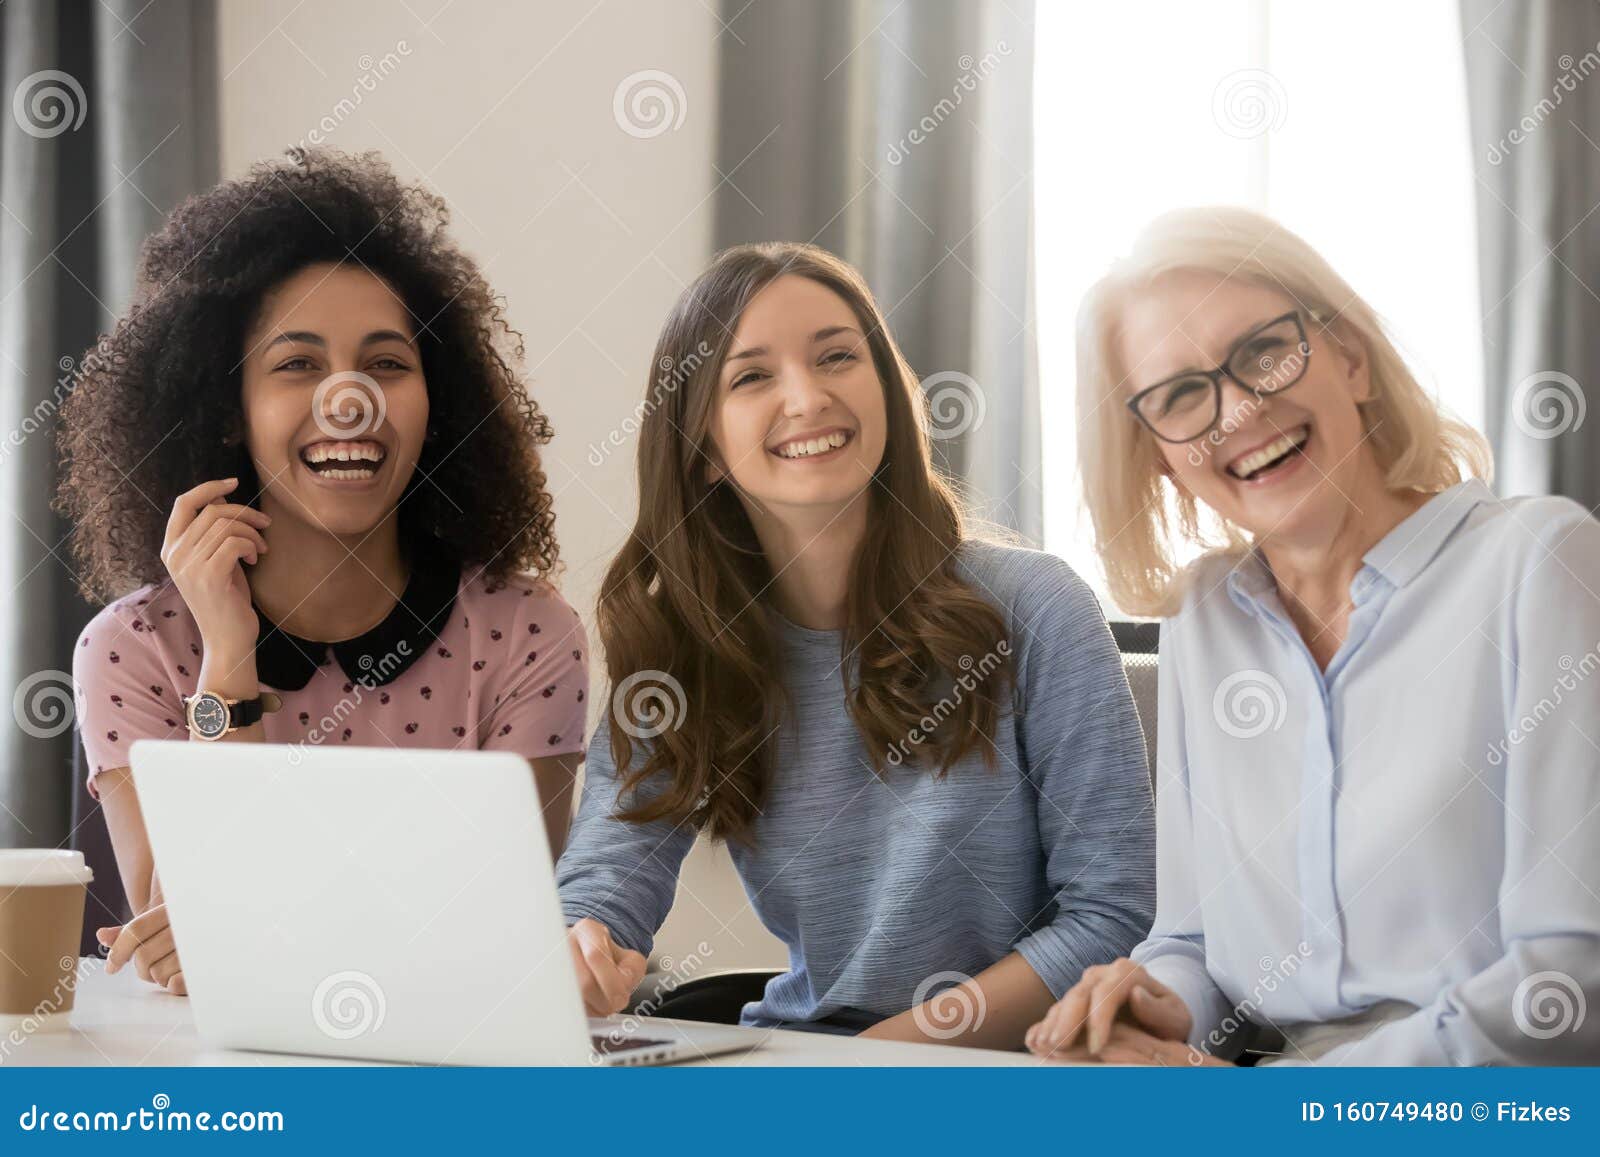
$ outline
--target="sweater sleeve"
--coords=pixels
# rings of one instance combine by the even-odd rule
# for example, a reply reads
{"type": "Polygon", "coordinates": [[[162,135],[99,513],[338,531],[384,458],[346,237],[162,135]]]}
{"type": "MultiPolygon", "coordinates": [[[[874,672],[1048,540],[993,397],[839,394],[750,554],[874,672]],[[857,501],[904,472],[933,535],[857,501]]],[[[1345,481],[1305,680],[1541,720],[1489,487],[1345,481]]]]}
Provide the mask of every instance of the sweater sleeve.
{"type": "Polygon", "coordinates": [[[1022,716],[1017,730],[1025,774],[1036,790],[1036,812],[1053,910],[1014,947],[1058,998],[1078,980],[1084,968],[1125,956],[1149,929],[1155,902],[1154,823],[1144,740],[1119,654],[1094,594],[1066,563],[1047,555],[1024,583],[1012,606],[1012,633],[1020,648],[1016,690],[1022,716]]]}
{"type": "MultiPolygon", "coordinates": [[[[680,866],[696,835],[690,823],[663,820],[640,824],[618,819],[620,781],[613,758],[607,721],[603,717],[589,746],[580,805],[557,870],[564,914],[569,925],[587,916],[604,924],[619,944],[649,955],[654,936],[672,908],[680,866]]],[[[634,760],[643,758],[642,744],[635,743],[634,760]]]]}

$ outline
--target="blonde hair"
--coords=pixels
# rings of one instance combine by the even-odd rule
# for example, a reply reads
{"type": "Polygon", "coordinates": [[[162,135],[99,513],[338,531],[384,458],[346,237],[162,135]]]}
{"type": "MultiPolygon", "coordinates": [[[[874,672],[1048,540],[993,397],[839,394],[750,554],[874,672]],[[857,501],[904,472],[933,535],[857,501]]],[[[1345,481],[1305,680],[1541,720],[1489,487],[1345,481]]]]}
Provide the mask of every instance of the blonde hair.
{"type": "Polygon", "coordinates": [[[1162,616],[1175,613],[1182,601],[1184,570],[1177,548],[1186,543],[1223,551],[1243,551],[1250,544],[1238,528],[1220,521],[1216,532],[1206,533],[1195,500],[1160,471],[1156,438],[1127,412],[1121,394],[1126,371],[1120,371],[1114,347],[1118,309],[1125,296],[1144,290],[1163,275],[1179,271],[1209,273],[1231,281],[1253,283],[1283,293],[1325,326],[1334,320],[1366,349],[1373,397],[1361,407],[1368,438],[1389,489],[1439,492],[1471,475],[1488,478],[1493,465],[1487,441],[1472,428],[1442,412],[1405,363],[1377,314],[1308,243],[1263,214],[1235,207],[1177,209],[1153,220],[1138,236],[1131,249],[1086,294],[1077,315],[1077,438],[1084,497],[1093,525],[1095,544],[1113,600],[1128,614],[1162,616]]]}

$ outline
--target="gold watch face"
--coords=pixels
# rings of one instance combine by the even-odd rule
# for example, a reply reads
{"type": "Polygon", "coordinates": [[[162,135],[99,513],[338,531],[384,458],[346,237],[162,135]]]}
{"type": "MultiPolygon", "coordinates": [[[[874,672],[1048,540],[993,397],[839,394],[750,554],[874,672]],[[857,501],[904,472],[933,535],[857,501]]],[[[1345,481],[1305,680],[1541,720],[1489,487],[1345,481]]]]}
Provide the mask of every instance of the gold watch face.
{"type": "Polygon", "coordinates": [[[227,706],[219,697],[209,694],[202,694],[193,701],[191,708],[191,723],[195,732],[203,738],[217,738],[226,732],[229,722],[229,712],[227,706]]]}

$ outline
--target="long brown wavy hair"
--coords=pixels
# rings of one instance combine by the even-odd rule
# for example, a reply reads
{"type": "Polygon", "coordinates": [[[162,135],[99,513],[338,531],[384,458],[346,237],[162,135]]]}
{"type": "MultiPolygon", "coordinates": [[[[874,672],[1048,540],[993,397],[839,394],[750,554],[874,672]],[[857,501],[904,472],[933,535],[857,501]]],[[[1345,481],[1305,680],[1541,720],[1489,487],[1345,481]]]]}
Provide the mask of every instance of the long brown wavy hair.
{"type": "Polygon", "coordinates": [[[867,532],[853,565],[842,646],[854,679],[847,706],[878,774],[884,773],[890,750],[903,750],[939,775],[976,746],[992,767],[994,733],[1012,678],[1009,662],[960,700],[931,733],[908,745],[942,684],[969,668],[976,654],[1009,653],[1007,624],[999,610],[956,575],[956,551],[966,536],[958,497],[931,464],[925,398],[860,274],[842,259],[812,245],[769,243],[729,248],[683,293],[661,330],[638,423],[639,514],[629,539],[611,565],[601,588],[597,618],[614,696],[608,723],[626,821],[687,820],[714,838],[747,841],[766,797],[777,730],[787,710],[777,613],[763,596],[775,578],[731,479],[710,482],[704,470],[722,365],[740,317],[756,293],[780,276],[797,273],[830,289],[850,306],[866,338],[886,400],[887,441],[883,459],[869,484],[867,532]]]}

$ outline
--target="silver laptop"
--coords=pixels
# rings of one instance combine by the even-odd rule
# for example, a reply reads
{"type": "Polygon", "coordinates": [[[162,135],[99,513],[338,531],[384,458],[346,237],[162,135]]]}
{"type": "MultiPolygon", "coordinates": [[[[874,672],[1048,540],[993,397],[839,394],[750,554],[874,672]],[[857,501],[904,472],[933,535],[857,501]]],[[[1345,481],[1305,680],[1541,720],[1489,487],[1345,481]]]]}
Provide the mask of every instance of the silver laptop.
{"type": "Polygon", "coordinates": [[[131,749],[132,772],[179,950],[199,1034],[219,1047],[432,1064],[557,1065],[666,1063],[751,1048],[763,1035],[754,1030],[627,1018],[587,1019],[570,956],[536,784],[527,762],[509,753],[140,740],[131,749]]]}

